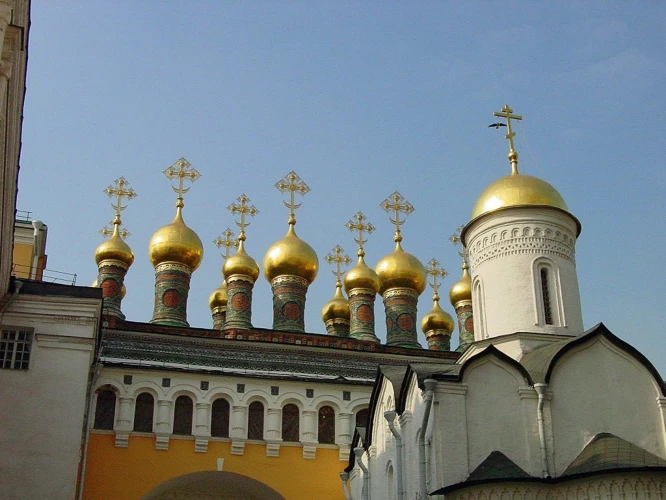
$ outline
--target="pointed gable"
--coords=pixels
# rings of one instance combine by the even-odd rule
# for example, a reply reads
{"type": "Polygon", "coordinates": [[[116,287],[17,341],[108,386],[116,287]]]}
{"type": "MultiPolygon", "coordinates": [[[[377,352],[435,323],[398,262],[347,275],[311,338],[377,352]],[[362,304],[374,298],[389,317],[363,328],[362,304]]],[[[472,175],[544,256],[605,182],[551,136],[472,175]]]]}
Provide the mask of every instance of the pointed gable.
{"type": "Polygon", "coordinates": [[[484,481],[498,479],[519,479],[532,477],[500,451],[494,450],[470,475],[466,481],[484,481]]]}

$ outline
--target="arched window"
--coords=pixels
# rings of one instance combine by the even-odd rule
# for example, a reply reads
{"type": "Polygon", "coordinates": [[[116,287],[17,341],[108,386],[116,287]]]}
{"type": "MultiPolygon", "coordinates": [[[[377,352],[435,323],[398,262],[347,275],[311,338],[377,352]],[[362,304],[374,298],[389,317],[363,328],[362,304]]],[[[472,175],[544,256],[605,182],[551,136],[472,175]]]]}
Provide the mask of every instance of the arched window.
{"type": "Polygon", "coordinates": [[[473,284],[473,304],[475,336],[475,341],[482,340],[487,337],[485,326],[484,296],[481,280],[476,280],[473,284]]]}
{"type": "Polygon", "coordinates": [[[192,435],[193,408],[193,404],[190,397],[183,395],[176,398],[174,409],[173,434],[182,435],[192,435]]]}
{"type": "Polygon", "coordinates": [[[260,402],[256,401],[251,403],[248,410],[248,439],[263,440],[264,438],[264,405],[260,402]]]}
{"type": "Polygon", "coordinates": [[[116,401],[116,393],[108,386],[98,391],[96,404],[94,425],[94,429],[113,430],[114,424],[116,401]]]}
{"type": "Polygon", "coordinates": [[[548,325],[553,325],[553,318],[551,302],[551,293],[549,279],[549,273],[547,267],[540,267],[540,276],[541,288],[544,323],[548,325]]]}
{"type": "Polygon", "coordinates": [[[366,408],[357,412],[356,416],[355,425],[357,427],[367,427],[368,415],[369,410],[366,408]]]}
{"type": "Polygon", "coordinates": [[[320,408],[318,415],[318,442],[324,444],[335,444],[335,413],[332,407],[328,406],[324,406],[320,408]]]}
{"type": "Polygon", "coordinates": [[[133,430],[139,432],[153,432],[154,397],[149,393],[142,393],[136,398],[133,430]]]}
{"type": "Polygon", "coordinates": [[[227,400],[223,398],[219,398],[214,401],[212,405],[211,426],[211,435],[214,437],[229,437],[229,424],[230,406],[227,400]]]}
{"type": "Polygon", "coordinates": [[[300,440],[299,427],[299,408],[294,404],[286,404],[282,410],[282,440],[288,442],[297,442],[300,440]]]}

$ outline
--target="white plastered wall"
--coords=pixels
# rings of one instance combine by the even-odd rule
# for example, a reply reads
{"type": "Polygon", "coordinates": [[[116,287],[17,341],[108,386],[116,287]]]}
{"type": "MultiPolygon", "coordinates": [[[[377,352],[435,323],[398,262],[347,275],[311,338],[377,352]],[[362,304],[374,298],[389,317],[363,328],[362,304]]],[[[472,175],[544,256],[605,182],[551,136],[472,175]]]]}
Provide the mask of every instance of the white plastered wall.
{"type": "Polygon", "coordinates": [[[466,237],[472,269],[474,317],[479,310],[482,314],[475,332],[475,340],[520,332],[529,332],[568,335],[580,335],[583,331],[582,316],[575,260],[576,222],[571,216],[559,210],[546,207],[531,207],[502,210],[483,216],[469,226],[466,237]],[[538,278],[538,267],[539,263],[547,265],[553,273],[550,281],[552,311],[555,320],[552,324],[545,324],[542,311],[540,282],[538,278]]]}
{"type": "Polygon", "coordinates": [[[596,434],[603,432],[611,433],[660,457],[666,458],[664,427],[659,401],[663,399],[655,380],[647,369],[635,358],[613,344],[604,337],[600,336],[566,353],[557,363],[552,372],[549,388],[552,394],[550,409],[552,419],[554,475],[561,474],[596,434]]]}

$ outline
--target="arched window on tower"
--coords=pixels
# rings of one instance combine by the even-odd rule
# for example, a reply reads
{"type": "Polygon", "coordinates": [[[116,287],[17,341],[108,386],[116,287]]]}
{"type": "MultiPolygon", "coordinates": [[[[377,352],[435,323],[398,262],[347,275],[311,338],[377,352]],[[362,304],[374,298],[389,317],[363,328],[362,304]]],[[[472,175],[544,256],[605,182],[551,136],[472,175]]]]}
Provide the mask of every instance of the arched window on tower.
{"type": "Polygon", "coordinates": [[[294,404],[286,404],[282,410],[282,440],[286,442],[297,442],[300,440],[299,427],[299,408],[294,404]]]}
{"type": "Polygon", "coordinates": [[[550,286],[549,282],[548,269],[544,267],[541,267],[540,272],[540,276],[542,299],[543,313],[544,319],[544,323],[548,325],[553,325],[553,318],[551,300],[551,293],[550,286]]]}
{"type": "Polygon", "coordinates": [[[366,408],[357,412],[356,416],[355,425],[357,427],[367,427],[368,423],[368,418],[369,410],[366,408]]]}
{"type": "Polygon", "coordinates": [[[264,406],[261,402],[255,401],[249,405],[248,414],[248,439],[260,440],[264,440],[264,406]]]}
{"type": "Polygon", "coordinates": [[[319,409],[318,418],[318,442],[324,444],[335,444],[335,413],[332,407],[328,406],[324,406],[319,409]]]}
{"type": "Polygon", "coordinates": [[[173,434],[182,435],[192,435],[193,408],[193,403],[190,397],[183,395],[176,398],[174,409],[173,434]]]}
{"type": "Polygon", "coordinates": [[[475,341],[482,340],[487,337],[485,321],[485,309],[483,289],[481,281],[477,278],[473,284],[473,299],[474,321],[474,329],[475,341]]]}
{"type": "Polygon", "coordinates": [[[153,432],[154,397],[149,393],[143,392],[136,398],[133,430],[139,432],[153,432]]]}
{"type": "Polygon", "coordinates": [[[230,406],[227,400],[223,398],[219,398],[214,401],[212,405],[211,424],[211,435],[214,437],[229,437],[229,424],[230,406]]]}
{"type": "Polygon", "coordinates": [[[95,412],[94,429],[113,430],[114,426],[116,399],[116,395],[114,389],[110,386],[106,386],[97,390],[97,396],[95,412]]]}

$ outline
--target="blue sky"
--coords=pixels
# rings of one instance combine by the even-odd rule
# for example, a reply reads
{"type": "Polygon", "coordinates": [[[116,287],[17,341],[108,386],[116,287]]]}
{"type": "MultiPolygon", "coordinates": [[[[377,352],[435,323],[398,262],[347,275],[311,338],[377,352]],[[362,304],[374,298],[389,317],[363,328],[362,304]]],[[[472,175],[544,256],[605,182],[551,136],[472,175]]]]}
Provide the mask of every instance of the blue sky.
{"type": "MultiPolygon", "coordinates": [[[[49,225],[48,268],[78,274],[77,284],[87,285],[97,277],[93,251],[103,238],[97,233],[114,215],[103,189],[122,174],[139,194],[122,215],[137,259],[129,272],[123,309],[129,320],[148,321],[152,314],[154,273],[146,255],[150,235],[173,219],[175,196],[162,171],[183,155],[203,175],[185,196],[184,218],[205,243],[205,260],[193,276],[187,314],[192,327],[211,327],[208,295],[220,284],[222,260],[212,240],[235,221],[225,208],[244,192],[260,211],[247,230],[246,250],[260,265],[267,248],[286,233],[288,213],[274,184],[294,169],[312,189],[297,212],[297,234],[317,250],[321,271],[307,294],[306,331],[324,334],[320,308],[333,296],[335,279],[323,257],[338,243],[353,257],[357,248],[344,224],[360,209],[377,228],[366,245],[369,266],[393,250],[392,225],[378,204],[396,189],[417,208],[403,226],[404,248],[425,262],[434,256],[450,273],[442,285],[445,291],[459,278],[459,258],[448,237],[469,218],[475,199],[490,182],[510,172],[503,132],[487,128],[493,113],[507,103],[525,118],[516,128],[521,171],[545,179],[558,189],[583,227],[576,249],[585,327],[601,322],[644,353],[666,374],[665,312],[666,284],[661,267],[666,238],[665,208],[666,5],[660,3],[568,2],[182,2],[33,2],[18,205],[49,225]]],[[[253,322],[256,327],[271,328],[272,307],[269,283],[261,276],[254,291],[253,322]]],[[[377,299],[377,334],[385,336],[381,297],[377,299]]],[[[419,317],[431,308],[429,288],[419,301],[419,317]]],[[[441,305],[453,315],[447,299],[441,305]]]]}

